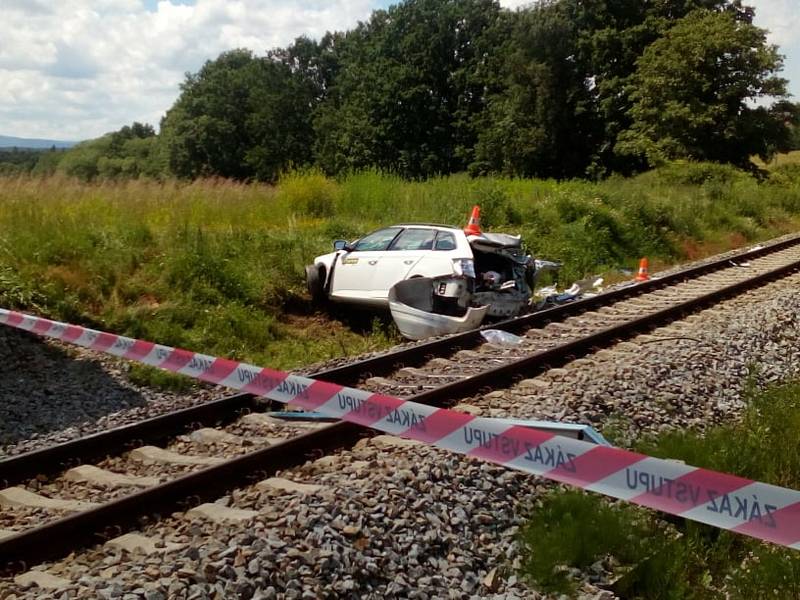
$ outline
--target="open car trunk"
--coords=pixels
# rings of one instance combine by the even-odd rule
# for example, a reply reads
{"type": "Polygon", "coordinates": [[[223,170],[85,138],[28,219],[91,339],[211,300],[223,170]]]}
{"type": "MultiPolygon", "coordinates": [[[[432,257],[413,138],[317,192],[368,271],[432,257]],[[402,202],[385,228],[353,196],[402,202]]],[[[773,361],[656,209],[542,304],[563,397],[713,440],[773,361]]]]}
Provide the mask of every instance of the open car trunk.
{"type": "Polygon", "coordinates": [[[473,252],[475,267],[475,282],[470,305],[489,305],[488,315],[494,317],[510,317],[518,314],[528,307],[532,292],[533,270],[531,257],[523,252],[520,236],[484,233],[467,237],[473,252]]]}
{"type": "Polygon", "coordinates": [[[529,308],[533,288],[534,260],[523,251],[520,236],[482,233],[467,236],[473,256],[474,273],[465,273],[461,276],[447,275],[436,277],[414,278],[398,282],[389,291],[389,302],[391,313],[403,336],[412,339],[417,339],[460,332],[478,327],[486,317],[506,318],[517,315],[529,308]]]}

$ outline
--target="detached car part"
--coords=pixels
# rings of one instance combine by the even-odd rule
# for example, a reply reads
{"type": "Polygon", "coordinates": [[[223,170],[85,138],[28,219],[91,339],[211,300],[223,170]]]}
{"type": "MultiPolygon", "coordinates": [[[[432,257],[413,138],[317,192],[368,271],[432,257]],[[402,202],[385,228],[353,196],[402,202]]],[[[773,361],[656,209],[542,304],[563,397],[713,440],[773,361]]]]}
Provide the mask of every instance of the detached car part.
{"type": "Polygon", "coordinates": [[[458,333],[479,327],[490,307],[463,307],[459,304],[467,297],[465,290],[467,280],[450,278],[415,278],[399,282],[390,289],[388,301],[393,318],[402,335],[409,339],[418,340],[434,336],[458,333]]]}

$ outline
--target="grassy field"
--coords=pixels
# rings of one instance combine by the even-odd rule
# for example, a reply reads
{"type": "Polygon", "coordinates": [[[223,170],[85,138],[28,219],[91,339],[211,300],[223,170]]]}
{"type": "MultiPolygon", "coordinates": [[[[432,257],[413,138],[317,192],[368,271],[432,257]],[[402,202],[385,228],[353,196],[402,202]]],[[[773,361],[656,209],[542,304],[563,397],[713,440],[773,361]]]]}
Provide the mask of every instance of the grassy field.
{"type": "Polygon", "coordinates": [[[630,179],[614,178],[598,183],[495,179],[454,176],[413,183],[370,171],[335,181],[315,173],[291,174],[274,187],[217,180],[85,184],[58,178],[0,178],[0,306],[30,310],[53,317],[164,343],[281,368],[290,368],[328,358],[385,347],[398,339],[388,319],[354,313],[321,314],[311,306],[304,289],[303,266],[316,255],[328,251],[334,238],[355,238],[375,228],[402,221],[464,224],[472,204],[482,204],[484,229],[519,232],[536,255],[564,261],[563,284],[589,273],[616,273],[619,268],[634,268],[640,256],[649,256],[657,265],[695,258],[795,229],[800,221],[800,175],[781,168],[762,183],[739,171],[714,165],[676,164],[630,179]]]}
{"type": "MultiPolygon", "coordinates": [[[[799,552],[691,521],[674,520],[671,524],[661,519],[658,513],[622,503],[611,503],[599,496],[575,491],[555,491],[533,512],[521,535],[521,540],[527,549],[523,575],[545,591],[568,593],[576,588],[563,566],[584,569],[601,559],[613,556],[621,572],[634,567],[617,587],[622,597],[658,600],[735,600],[800,598],[800,556],[799,552]]],[[[749,405],[741,421],[712,429],[703,437],[689,431],[669,433],[640,443],[637,450],[652,456],[681,460],[687,463],[793,489],[800,488],[800,438],[796,435],[800,422],[800,381],[760,392],[749,391],[749,405]]]]}
{"type": "Polygon", "coordinates": [[[766,169],[773,169],[787,165],[800,165],[800,151],[792,151],[792,152],[776,154],[774,157],[769,163],[765,163],[761,160],[755,157],[753,161],[759,168],[766,169]]]}

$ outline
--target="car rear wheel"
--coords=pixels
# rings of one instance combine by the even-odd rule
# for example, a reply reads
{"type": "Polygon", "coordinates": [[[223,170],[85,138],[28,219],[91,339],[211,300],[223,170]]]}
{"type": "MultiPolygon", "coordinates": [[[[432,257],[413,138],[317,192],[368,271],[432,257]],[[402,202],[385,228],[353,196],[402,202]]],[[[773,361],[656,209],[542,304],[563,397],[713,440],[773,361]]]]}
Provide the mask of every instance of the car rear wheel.
{"type": "Polygon", "coordinates": [[[325,266],[309,265],[305,267],[307,287],[312,299],[316,302],[320,302],[324,300],[326,296],[325,289],[325,277],[326,271],[325,266]]]}

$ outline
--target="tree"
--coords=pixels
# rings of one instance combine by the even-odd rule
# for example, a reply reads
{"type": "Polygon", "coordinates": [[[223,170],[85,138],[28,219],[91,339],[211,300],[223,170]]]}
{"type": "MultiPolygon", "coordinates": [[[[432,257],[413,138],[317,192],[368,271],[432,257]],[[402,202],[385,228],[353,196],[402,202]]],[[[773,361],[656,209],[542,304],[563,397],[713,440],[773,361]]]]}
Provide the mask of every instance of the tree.
{"type": "MultiPolygon", "coordinates": [[[[159,141],[152,125],[135,122],[130,126],[124,126],[119,130],[89,141],[83,142],[64,152],[57,162],[57,167],[50,165],[55,169],[67,175],[88,181],[96,179],[135,178],[142,176],[157,178],[165,175],[165,166],[158,160],[159,152],[159,141]]],[[[40,160],[41,168],[37,165],[38,172],[49,169],[48,164],[40,160]]]]}
{"type": "Polygon", "coordinates": [[[800,149],[800,103],[795,103],[787,108],[793,117],[790,121],[790,127],[789,150],[795,151],[800,149]]]}
{"type": "Polygon", "coordinates": [[[490,97],[487,110],[480,119],[475,159],[470,168],[473,173],[497,172],[514,176],[575,177],[585,173],[597,136],[592,118],[592,99],[583,70],[577,62],[575,54],[577,31],[565,6],[565,2],[539,4],[515,14],[505,47],[496,54],[503,80],[497,91],[490,97]]]}
{"type": "Polygon", "coordinates": [[[310,161],[312,141],[311,114],[315,97],[313,86],[300,74],[293,72],[289,65],[269,57],[257,58],[249,50],[232,50],[205,64],[198,74],[188,76],[181,87],[181,95],[162,121],[161,129],[171,171],[180,177],[219,176],[240,179],[254,178],[269,181],[276,179],[281,171],[292,165],[304,165],[310,161]]]}
{"type": "Polygon", "coordinates": [[[618,134],[631,126],[629,113],[632,103],[629,95],[631,82],[636,70],[636,62],[648,46],[660,38],[678,21],[697,8],[728,12],[740,21],[752,22],[753,10],[741,5],[741,0],[656,0],[645,2],[638,0],[559,0],[569,7],[570,19],[577,29],[576,60],[584,71],[593,99],[593,115],[600,134],[596,141],[590,170],[599,176],[611,172],[630,173],[646,165],[634,155],[615,153],[618,134]]]}
{"type": "Polygon", "coordinates": [[[487,56],[500,41],[491,38],[501,11],[496,0],[408,0],[385,10],[375,11],[368,22],[334,40],[338,64],[336,77],[315,119],[317,159],[326,172],[333,173],[374,166],[414,178],[463,170],[470,160],[475,141],[472,118],[485,107],[487,56]]]}
{"type": "Polygon", "coordinates": [[[724,162],[746,167],[750,156],[757,154],[766,160],[776,150],[788,145],[789,133],[783,104],[771,109],[754,105],[753,101],[766,97],[782,98],[786,96],[786,81],[776,75],[782,67],[782,58],[775,47],[766,43],[765,31],[729,12],[718,12],[702,9],[690,13],[646,49],[637,63],[637,70],[628,91],[633,103],[628,113],[633,124],[620,136],[616,149],[619,153],[644,157],[652,165],[664,160],[680,158],[724,162]]]}

